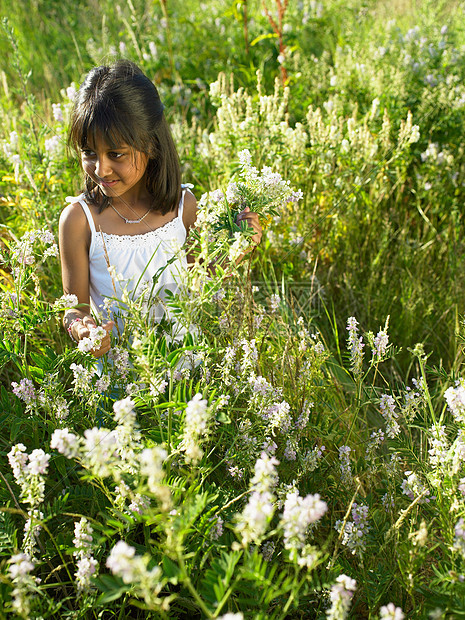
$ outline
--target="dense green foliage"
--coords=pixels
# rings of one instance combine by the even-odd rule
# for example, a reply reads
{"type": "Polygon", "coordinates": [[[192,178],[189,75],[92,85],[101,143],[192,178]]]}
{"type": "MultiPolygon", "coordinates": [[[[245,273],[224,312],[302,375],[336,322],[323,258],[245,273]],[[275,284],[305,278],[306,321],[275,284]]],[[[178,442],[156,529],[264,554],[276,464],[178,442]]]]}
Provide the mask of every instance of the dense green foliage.
{"type": "MultiPolygon", "coordinates": [[[[392,602],[411,617],[459,618],[465,614],[465,473],[465,387],[461,381],[464,248],[463,243],[465,78],[463,2],[400,2],[243,0],[226,5],[219,0],[193,1],[60,2],[25,0],[0,2],[3,26],[0,36],[0,214],[2,262],[0,266],[0,415],[3,429],[0,447],[0,597],[6,612],[33,618],[136,617],[220,617],[228,612],[245,618],[402,617],[381,608],[392,602]],[[194,184],[196,198],[237,178],[240,152],[247,148],[256,167],[270,166],[304,195],[264,221],[264,241],[232,278],[206,278],[204,263],[197,263],[185,285],[190,294],[172,305],[192,334],[179,343],[149,324],[136,303],[113,362],[104,362],[109,387],[91,373],[93,358],[76,350],[60,326],[60,272],[53,239],[66,196],[79,194],[82,179],[77,163],[66,153],[66,125],[74,89],[88,69],[119,55],[134,59],[158,85],[179,151],[185,180],[194,184]],[[78,563],[92,561],[99,567],[91,584],[75,578],[78,563]],[[27,551],[35,566],[14,575],[10,557],[27,551]],[[92,544],[79,546],[74,539],[76,523],[92,527],[92,544]],[[54,432],[68,428],[76,449],[67,453],[54,432]],[[120,538],[128,543],[118,559],[105,563],[120,538]],[[9,466],[7,455],[23,464],[19,471],[9,466]],[[122,413],[112,405],[130,395],[122,413]],[[355,584],[335,581],[342,573],[356,580],[355,584]],[[40,449],[52,457],[37,466],[40,449]]],[[[214,252],[205,227],[194,240],[203,258],[214,252]]]]}

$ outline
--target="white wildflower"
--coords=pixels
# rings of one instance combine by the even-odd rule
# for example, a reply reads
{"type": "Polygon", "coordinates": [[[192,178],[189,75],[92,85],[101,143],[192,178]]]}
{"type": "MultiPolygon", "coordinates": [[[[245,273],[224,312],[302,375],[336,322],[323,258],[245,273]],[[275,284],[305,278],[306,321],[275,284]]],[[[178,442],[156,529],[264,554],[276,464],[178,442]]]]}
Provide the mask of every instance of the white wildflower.
{"type": "Polygon", "coordinates": [[[364,345],[362,337],[358,337],[358,323],[355,317],[349,317],[347,324],[347,329],[349,333],[348,344],[351,360],[351,368],[355,375],[360,375],[362,370],[363,356],[363,351],[364,345]]]}
{"type": "Polygon", "coordinates": [[[386,424],[386,432],[389,438],[393,438],[397,436],[400,431],[400,427],[397,421],[398,415],[399,415],[395,409],[396,405],[394,398],[390,395],[386,394],[382,394],[380,402],[380,410],[386,424]]]}
{"type": "Polygon", "coordinates": [[[304,548],[307,529],[309,525],[314,523],[320,519],[324,515],[328,508],[327,503],[321,500],[319,494],[309,495],[303,498],[295,490],[287,494],[281,519],[280,525],[284,533],[284,546],[290,553],[290,559],[295,561],[298,557],[298,552],[304,548]]]}
{"type": "Polygon", "coordinates": [[[56,449],[67,458],[74,458],[78,456],[80,450],[81,440],[78,436],[70,432],[67,427],[63,429],[56,429],[53,433],[50,440],[50,446],[52,449],[56,449]]]}
{"type": "Polygon", "coordinates": [[[202,394],[198,393],[186,405],[183,438],[179,448],[185,452],[187,461],[196,463],[201,459],[203,452],[200,446],[200,440],[208,435],[211,416],[207,400],[202,398],[202,394]]]}
{"type": "Polygon", "coordinates": [[[405,616],[401,608],[394,605],[395,604],[391,602],[384,606],[380,607],[380,613],[379,620],[403,620],[405,616]]]}
{"type": "Polygon", "coordinates": [[[331,603],[331,607],[327,612],[326,616],[328,620],[344,620],[347,616],[353,595],[356,589],[356,581],[343,574],[337,577],[336,582],[331,588],[330,597],[331,603]]]}

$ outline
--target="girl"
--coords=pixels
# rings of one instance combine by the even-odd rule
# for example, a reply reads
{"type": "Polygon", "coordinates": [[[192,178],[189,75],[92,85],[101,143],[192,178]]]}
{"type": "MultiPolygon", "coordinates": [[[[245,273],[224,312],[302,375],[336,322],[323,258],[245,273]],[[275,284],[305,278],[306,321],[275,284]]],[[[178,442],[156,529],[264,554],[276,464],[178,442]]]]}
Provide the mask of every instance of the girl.
{"type": "MultiPolygon", "coordinates": [[[[165,291],[177,292],[179,276],[190,258],[180,247],[184,245],[188,231],[195,224],[197,204],[193,195],[181,182],[180,164],[157,89],[135,64],[122,59],[109,66],[100,66],[90,71],[77,93],[69,133],[69,142],[79,154],[85,177],[85,189],[79,197],[68,199],[72,202],[62,212],[59,225],[60,250],[64,293],[77,295],[79,307],[66,311],[63,324],[76,342],[89,336],[91,328],[97,326],[90,309],[104,318],[102,327],[107,331],[100,347],[91,353],[99,358],[110,350],[110,334],[115,324],[109,319],[108,302],[111,298],[121,299],[125,291],[137,297],[157,273],[158,295],[163,299],[165,291]]],[[[259,244],[262,232],[257,215],[247,208],[237,216],[237,221],[245,221],[255,232],[251,241],[259,244]]],[[[155,311],[154,318],[159,321],[162,313],[155,311]]]]}

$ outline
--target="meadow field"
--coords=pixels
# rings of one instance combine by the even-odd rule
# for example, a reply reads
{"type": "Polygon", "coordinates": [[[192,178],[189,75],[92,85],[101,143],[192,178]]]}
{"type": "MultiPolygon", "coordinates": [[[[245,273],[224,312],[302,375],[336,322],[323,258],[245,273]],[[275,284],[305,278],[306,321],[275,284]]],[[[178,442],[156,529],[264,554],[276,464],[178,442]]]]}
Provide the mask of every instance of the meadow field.
{"type": "Polygon", "coordinates": [[[46,619],[207,618],[227,620],[465,618],[465,375],[463,368],[465,293],[465,2],[457,0],[129,0],[105,0],[0,0],[0,520],[0,618],[46,619]],[[198,258],[186,278],[183,294],[169,301],[170,311],[184,328],[182,338],[173,337],[169,321],[151,324],[140,300],[124,299],[130,317],[98,372],[93,356],[75,346],[62,326],[63,310],[74,305],[62,292],[57,242],[58,219],[68,197],[80,194],[83,176],[75,156],[67,147],[67,125],[76,90],[89,68],[121,57],[133,59],[158,86],[180,155],[185,183],[191,183],[199,204],[199,223],[190,240],[198,258]],[[237,268],[209,272],[208,263],[234,259],[248,243],[248,233],[233,223],[234,214],[246,204],[260,213],[264,240],[237,268]]]}

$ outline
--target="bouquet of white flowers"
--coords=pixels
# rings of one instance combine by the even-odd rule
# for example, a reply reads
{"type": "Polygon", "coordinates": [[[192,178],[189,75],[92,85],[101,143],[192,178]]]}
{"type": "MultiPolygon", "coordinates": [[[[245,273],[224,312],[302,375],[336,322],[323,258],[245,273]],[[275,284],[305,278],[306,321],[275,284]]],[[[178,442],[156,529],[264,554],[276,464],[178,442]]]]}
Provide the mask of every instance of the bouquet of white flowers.
{"type": "Polygon", "coordinates": [[[248,150],[244,150],[239,153],[239,173],[229,184],[226,191],[219,189],[202,195],[199,205],[198,225],[208,227],[217,239],[221,231],[227,231],[225,237],[234,243],[238,238],[238,233],[247,236],[254,234],[249,231],[244,221],[239,226],[236,222],[236,216],[247,207],[259,215],[262,226],[268,224],[273,216],[277,216],[282,208],[292,202],[296,203],[303,195],[301,190],[296,190],[290,187],[290,182],[283,179],[279,173],[266,166],[260,171],[251,164],[251,155],[248,150]]]}

